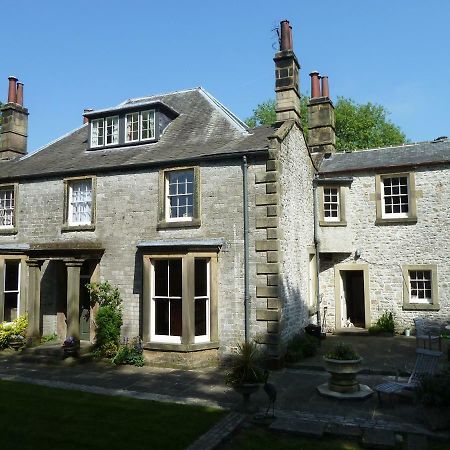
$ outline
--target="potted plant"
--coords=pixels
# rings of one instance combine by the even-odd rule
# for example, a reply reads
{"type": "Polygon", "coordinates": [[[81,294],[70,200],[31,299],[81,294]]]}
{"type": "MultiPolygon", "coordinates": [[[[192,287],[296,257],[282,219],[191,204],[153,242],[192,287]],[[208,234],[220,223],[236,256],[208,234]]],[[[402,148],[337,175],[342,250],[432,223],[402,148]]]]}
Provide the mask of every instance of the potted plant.
{"type": "Polygon", "coordinates": [[[80,345],[79,340],[72,336],[66,338],[62,346],[64,353],[64,357],[71,356],[78,356],[80,345]]]}
{"type": "Polygon", "coordinates": [[[359,391],[359,384],[356,380],[356,375],[361,369],[362,358],[355,352],[351,346],[343,343],[339,343],[329,352],[325,354],[324,359],[326,369],[331,375],[328,386],[331,391],[342,393],[351,393],[359,391]]]}
{"type": "Polygon", "coordinates": [[[226,383],[232,387],[243,396],[243,408],[246,412],[249,409],[250,395],[258,390],[260,385],[264,380],[264,371],[260,366],[261,356],[256,344],[253,342],[239,343],[230,360],[231,368],[226,375],[226,383]]]}
{"type": "Polygon", "coordinates": [[[19,334],[15,334],[10,337],[9,344],[10,347],[17,351],[22,347],[23,347],[25,340],[24,336],[23,336],[19,334]]]}

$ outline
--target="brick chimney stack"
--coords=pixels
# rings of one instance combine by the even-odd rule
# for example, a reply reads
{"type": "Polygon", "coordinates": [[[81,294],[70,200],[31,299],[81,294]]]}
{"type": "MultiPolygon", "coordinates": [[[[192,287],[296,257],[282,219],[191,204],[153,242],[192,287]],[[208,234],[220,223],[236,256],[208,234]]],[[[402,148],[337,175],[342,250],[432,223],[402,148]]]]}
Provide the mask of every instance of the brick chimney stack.
{"type": "Polygon", "coordinates": [[[278,126],[285,121],[292,119],[300,121],[300,104],[299,81],[299,72],[300,66],[293,50],[292,29],[287,20],[280,22],[280,50],[276,53],[274,58],[275,66],[276,118],[276,122],[278,126]]]}
{"type": "Polygon", "coordinates": [[[333,153],[336,151],[335,146],[336,141],[335,134],[335,115],[334,106],[330,98],[328,80],[327,76],[321,76],[315,71],[310,73],[311,81],[311,98],[308,103],[308,127],[309,131],[308,140],[308,144],[311,152],[323,155],[327,153],[333,153]]]}
{"type": "Polygon", "coordinates": [[[28,109],[23,107],[23,83],[18,82],[17,78],[10,75],[8,87],[8,102],[2,106],[1,110],[3,121],[0,134],[0,159],[12,159],[27,154],[27,148],[28,116],[28,109]]]}

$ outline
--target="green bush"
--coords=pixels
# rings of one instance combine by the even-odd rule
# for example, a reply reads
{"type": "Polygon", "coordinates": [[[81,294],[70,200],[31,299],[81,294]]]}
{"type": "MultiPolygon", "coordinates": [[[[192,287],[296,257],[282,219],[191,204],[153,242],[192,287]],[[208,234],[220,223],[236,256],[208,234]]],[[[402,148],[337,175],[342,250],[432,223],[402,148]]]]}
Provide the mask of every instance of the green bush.
{"type": "Polygon", "coordinates": [[[140,339],[138,337],[129,342],[128,341],[123,345],[120,346],[115,356],[112,360],[113,363],[117,365],[132,365],[141,367],[144,365],[143,348],[140,339]]]}
{"type": "Polygon", "coordinates": [[[122,324],[122,302],[118,288],[112,286],[108,281],[101,283],[91,283],[87,285],[91,298],[91,303],[100,305],[95,316],[95,326],[96,334],[95,353],[99,356],[113,358],[118,351],[120,339],[120,332],[122,324]]]}
{"type": "Polygon", "coordinates": [[[27,315],[23,315],[18,317],[12,322],[6,322],[0,323],[0,351],[8,347],[13,339],[19,339],[25,341],[26,334],[28,323],[27,315]]]}
{"type": "Polygon", "coordinates": [[[385,311],[377,321],[375,325],[371,326],[368,330],[370,334],[378,334],[382,332],[389,333],[393,334],[395,330],[395,326],[394,317],[392,312],[385,311]]]}
{"type": "Polygon", "coordinates": [[[297,362],[305,358],[313,356],[316,354],[320,343],[316,337],[309,335],[305,333],[294,336],[287,346],[286,356],[285,357],[287,362],[297,362]]]}
{"type": "Polygon", "coordinates": [[[40,341],[41,343],[42,344],[58,340],[58,335],[55,333],[51,334],[42,336],[40,341]]]}
{"type": "Polygon", "coordinates": [[[356,360],[360,358],[360,357],[353,349],[350,345],[342,343],[337,343],[332,350],[325,355],[326,358],[338,360],[356,360]]]}
{"type": "Polygon", "coordinates": [[[255,342],[244,342],[238,344],[235,351],[231,357],[230,362],[231,367],[225,377],[226,383],[230,385],[239,385],[243,383],[260,383],[264,381],[264,372],[261,366],[262,356],[255,342]]]}

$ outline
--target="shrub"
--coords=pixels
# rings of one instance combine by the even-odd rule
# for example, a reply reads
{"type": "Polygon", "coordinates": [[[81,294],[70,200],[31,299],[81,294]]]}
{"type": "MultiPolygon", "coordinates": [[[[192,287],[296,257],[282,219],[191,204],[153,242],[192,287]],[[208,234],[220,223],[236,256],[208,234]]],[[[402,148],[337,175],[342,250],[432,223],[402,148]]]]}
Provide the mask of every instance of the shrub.
{"type": "Polygon", "coordinates": [[[359,356],[353,349],[350,345],[342,343],[338,343],[340,344],[335,345],[333,349],[325,355],[326,358],[340,360],[356,360],[360,358],[359,356]]]}
{"type": "Polygon", "coordinates": [[[41,337],[41,344],[42,344],[54,341],[58,339],[58,335],[55,333],[51,334],[45,335],[41,337]]]}
{"type": "Polygon", "coordinates": [[[293,337],[293,338],[289,343],[287,347],[286,357],[286,361],[291,362],[296,362],[308,357],[314,356],[317,352],[319,345],[319,340],[313,336],[306,334],[300,334],[293,337]]]}
{"type": "Polygon", "coordinates": [[[26,334],[28,323],[27,315],[23,315],[18,317],[12,322],[6,322],[0,323],[0,350],[7,348],[13,339],[20,339],[25,341],[26,334]]]}
{"type": "Polygon", "coordinates": [[[91,298],[91,303],[97,303],[99,307],[95,316],[96,341],[95,346],[95,353],[99,356],[113,358],[116,354],[118,350],[120,338],[120,332],[122,324],[122,302],[118,288],[113,286],[107,281],[100,283],[91,283],[87,285],[91,298]]]}
{"type": "Polygon", "coordinates": [[[371,326],[368,330],[370,334],[378,334],[382,332],[387,333],[391,333],[393,334],[395,330],[395,326],[394,317],[392,312],[385,311],[377,321],[375,325],[371,326]]]}
{"type": "Polygon", "coordinates": [[[113,363],[117,365],[132,365],[142,367],[144,364],[143,350],[140,338],[136,337],[130,341],[126,340],[125,344],[120,346],[115,356],[112,360],[113,363]]]}
{"type": "Polygon", "coordinates": [[[254,342],[244,342],[238,344],[237,348],[230,359],[231,368],[226,375],[226,383],[230,385],[238,385],[244,383],[259,383],[264,381],[264,373],[260,365],[262,359],[259,350],[254,342]]]}

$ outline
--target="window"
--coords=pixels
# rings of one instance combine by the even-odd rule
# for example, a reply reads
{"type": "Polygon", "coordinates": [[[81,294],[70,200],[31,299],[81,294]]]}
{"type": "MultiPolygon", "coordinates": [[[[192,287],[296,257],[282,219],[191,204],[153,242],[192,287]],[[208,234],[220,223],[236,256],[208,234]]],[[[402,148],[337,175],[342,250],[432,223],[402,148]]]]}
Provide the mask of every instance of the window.
{"type": "Polygon", "coordinates": [[[20,271],[21,265],[20,261],[15,261],[5,260],[4,271],[4,321],[10,322],[18,317],[20,308],[20,271]]]}
{"type": "Polygon", "coordinates": [[[159,197],[159,212],[158,229],[165,228],[188,227],[200,226],[199,176],[199,167],[187,168],[160,170],[159,197]]]}
{"type": "Polygon", "coordinates": [[[168,258],[150,258],[151,270],[150,340],[154,343],[180,344],[184,343],[197,344],[211,342],[211,261],[213,257],[196,256],[192,255],[168,258]]]}
{"type": "Polygon", "coordinates": [[[65,223],[67,227],[74,227],[78,228],[83,227],[91,227],[95,221],[95,177],[88,177],[86,178],[78,178],[65,180],[66,202],[66,218],[65,223]]]}
{"type": "Polygon", "coordinates": [[[141,140],[147,140],[155,138],[155,110],[145,111],[141,113],[141,140]]]}
{"type": "Polygon", "coordinates": [[[91,122],[91,147],[101,147],[99,146],[118,144],[119,142],[119,119],[118,115],[113,117],[109,117],[105,119],[96,119],[91,122]]]}
{"type": "Polygon", "coordinates": [[[96,147],[105,145],[104,144],[104,119],[97,119],[92,121],[91,126],[91,147],[96,147]]]}
{"type": "Polygon", "coordinates": [[[126,136],[125,141],[127,142],[131,142],[138,141],[139,139],[139,113],[135,112],[136,113],[131,113],[126,115],[126,136]]]}
{"type": "Polygon", "coordinates": [[[190,168],[189,170],[175,171],[168,172],[166,183],[166,194],[167,198],[166,213],[167,215],[166,220],[192,220],[193,214],[194,190],[194,171],[190,168]]]}
{"type": "Polygon", "coordinates": [[[345,213],[344,191],[345,187],[339,186],[319,185],[318,189],[319,207],[319,222],[321,226],[346,226],[345,213]]]}
{"type": "Polygon", "coordinates": [[[413,174],[392,174],[388,175],[378,175],[376,178],[377,204],[377,223],[388,222],[416,221],[415,188],[414,178],[413,174]]]}
{"type": "Polygon", "coordinates": [[[6,187],[0,187],[0,228],[13,228],[15,225],[15,191],[14,186],[8,186],[6,187]]]}
{"type": "Polygon", "coordinates": [[[403,267],[404,295],[404,302],[403,309],[410,310],[418,310],[424,309],[439,310],[437,291],[437,269],[435,265],[409,265],[403,267]]]}

